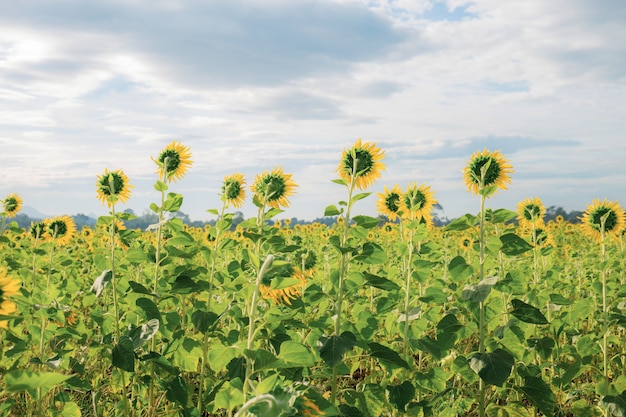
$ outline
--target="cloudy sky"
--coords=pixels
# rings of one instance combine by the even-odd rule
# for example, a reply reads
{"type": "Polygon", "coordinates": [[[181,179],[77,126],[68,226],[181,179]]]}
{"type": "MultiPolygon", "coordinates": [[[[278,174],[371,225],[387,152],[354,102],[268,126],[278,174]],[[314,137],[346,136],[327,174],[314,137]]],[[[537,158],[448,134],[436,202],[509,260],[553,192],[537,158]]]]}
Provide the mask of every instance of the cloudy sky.
{"type": "MultiPolygon", "coordinates": [[[[18,1],[0,4],[0,194],[19,192],[27,205],[47,215],[84,213],[97,216],[107,212],[95,197],[95,179],[105,168],[124,170],[135,187],[130,202],[118,207],[141,213],[160,198],[153,188],[156,167],[151,158],[174,139],[192,148],[193,168],[170,189],[185,196],[182,211],[198,221],[212,218],[205,210],[220,206],[218,195],[224,175],[242,171],[250,184],[256,174],[281,165],[300,186],[283,217],[320,218],[326,206],[345,198],[345,189],[331,182],[342,152],[358,139],[377,143],[385,152],[386,171],[371,191],[380,192],[385,185],[429,184],[449,218],[478,211],[478,200],[467,192],[461,172],[473,152],[484,149],[500,150],[515,168],[511,186],[489,201],[490,207],[515,209],[518,200],[538,196],[546,205],[581,211],[595,198],[626,201],[626,2],[619,0],[228,0],[80,0],[18,1]]],[[[375,215],[375,195],[359,202],[354,214],[375,215]]],[[[250,198],[242,210],[247,217],[256,214],[250,198]]]]}

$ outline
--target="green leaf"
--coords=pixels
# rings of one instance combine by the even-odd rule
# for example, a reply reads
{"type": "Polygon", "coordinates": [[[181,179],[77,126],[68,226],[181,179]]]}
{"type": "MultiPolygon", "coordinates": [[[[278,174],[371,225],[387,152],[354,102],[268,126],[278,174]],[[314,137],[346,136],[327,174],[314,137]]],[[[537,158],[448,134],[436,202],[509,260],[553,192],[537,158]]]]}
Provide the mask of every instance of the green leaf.
{"type": "Polygon", "coordinates": [[[168,186],[166,183],[159,180],[154,185],[154,189],[157,191],[161,192],[166,191],[168,190],[168,186]]]}
{"type": "Polygon", "coordinates": [[[363,246],[360,254],[354,257],[353,259],[358,262],[371,265],[380,264],[387,262],[388,258],[386,252],[377,244],[373,242],[366,242],[363,246]]]}
{"type": "Polygon", "coordinates": [[[53,411],[51,415],[53,417],[81,417],[81,411],[78,405],[73,401],[63,403],[63,408],[59,411],[53,411]]]}
{"type": "Polygon", "coordinates": [[[435,393],[439,393],[444,391],[446,387],[446,375],[443,370],[444,369],[437,367],[439,368],[430,368],[427,373],[417,372],[415,375],[415,382],[418,388],[422,388],[423,390],[427,390],[435,393]]]}
{"type": "Polygon", "coordinates": [[[501,386],[509,377],[513,368],[515,361],[513,356],[508,351],[501,349],[497,349],[489,353],[474,353],[469,359],[469,363],[472,370],[487,384],[501,386]]]}
{"type": "Polygon", "coordinates": [[[141,325],[142,326],[134,327],[128,332],[128,336],[131,340],[133,345],[133,349],[136,349],[142,346],[149,340],[158,332],[160,321],[158,318],[153,318],[148,320],[148,322],[141,325]]]}
{"type": "Polygon", "coordinates": [[[402,412],[406,411],[406,407],[413,399],[415,395],[415,388],[409,381],[405,381],[398,385],[390,385],[386,387],[386,392],[389,402],[397,409],[402,412]]]}
{"type": "Polygon", "coordinates": [[[51,389],[72,377],[71,375],[65,375],[53,372],[37,372],[22,370],[13,370],[5,373],[4,380],[6,386],[5,391],[11,393],[27,391],[36,400],[41,400],[40,393],[42,397],[51,389]]]}
{"type": "Polygon", "coordinates": [[[181,194],[173,193],[168,193],[167,199],[163,202],[163,210],[170,212],[175,212],[179,211],[183,203],[183,197],[181,194]]]}
{"type": "Polygon", "coordinates": [[[529,338],[527,342],[528,342],[529,347],[534,348],[539,354],[542,359],[547,360],[550,356],[555,345],[555,341],[551,338],[546,336],[542,338],[529,338]]]}
{"type": "Polygon", "coordinates": [[[336,206],[337,205],[330,205],[326,207],[324,212],[324,216],[336,216],[341,214],[342,212],[343,214],[343,210],[339,210],[336,206]]]}
{"type": "Polygon", "coordinates": [[[194,326],[198,331],[204,334],[208,331],[210,327],[214,325],[219,318],[219,316],[213,312],[209,312],[197,310],[192,313],[191,319],[194,326]]]}
{"type": "Polygon", "coordinates": [[[274,208],[270,208],[265,214],[265,219],[270,219],[274,217],[279,214],[283,213],[285,211],[280,209],[274,208]]]}
{"type": "Polygon", "coordinates": [[[546,318],[539,309],[518,299],[512,299],[511,302],[513,308],[510,312],[513,316],[522,321],[528,323],[541,325],[542,324],[549,324],[546,318]]]}
{"type": "Polygon", "coordinates": [[[184,338],[174,353],[172,360],[175,365],[179,366],[182,371],[195,372],[198,368],[198,364],[202,356],[202,345],[197,341],[190,338],[184,338]]]}
{"type": "Polygon", "coordinates": [[[474,302],[482,302],[486,299],[490,292],[492,287],[497,283],[497,277],[486,277],[476,285],[466,285],[462,292],[462,299],[467,300],[474,302]]]}
{"type": "Polygon", "coordinates": [[[125,256],[124,259],[125,259],[132,263],[140,263],[147,260],[147,257],[143,249],[137,248],[130,248],[125,252],[125,256]]]}
{"type": "Polygon", "coordinates": [[[377,358],[382,361],[394,367],[401,367],[406,369],[410,369],[409,364],[403,359],[400,356],[397,352],[383,345],[373,342],[367,344],[370,350],[369,354],[373,357],[377,358]]]}
{"type": "Polygon", "coordinates": [[[345,331],[339,336],[335,335],[328,337],[324,337],[320,338],[322,345],[320,349],[320,356],[330,367],[337,365],[342,361],[344,353],[352,349],[356,344],[356,338],[353,333],[345,331]]]}
{"type": "Polygon", "coordinates": [[[169,401],[174,402],[180,405],[183,409],[187,407],[188,397],[188,389],[186,384],[184,380],[181,376],[178,376],[173,379],[165,383],[166,397],[169,401]]]}
{"type": "Polygon", "coordinates": [[[112,270],[108,269],[101,273],[101,275],[96,278],[90,290],[95,293],[97,298],[99,296],[109,282],[112,280],[113,276],[112,270]]]}
{"type": "Polygon", "coordinates": [[[552,304],[559,305],[572,305],[573,303],[574,302],[560,294],[550,294],[550,301],[552,304]]]}
{"type": "Polygon", "coordinates": [[[142,294],[154,296],[156,295],[153,293],[144,286],[142,284],[132,281],[128,281],[128,283],[132,291],[139,294],[142,294]]]}
{"type": "Polygon", "coordinates": [[[147,320],[156,319],[159,321],[161,320],[161,316],[157,306],[153,301],[147,298],[143,297],[136,300],[135,304],[145,313],[145,317],[147,320]]]}
{"type": "Polygon", "coordinates": [[[363,192],[365,193],[360,193],[353,196],[351,200],[352,203],[363,199],[367,197],[373,193],[369,192],[363,192]]]}
{"type": "Polygon", "coordinates": [[[525,240],[514,233],[507,233],[500,236],[500,240],[502,243],[501,251],[508,256],[516,256],[524,253],[530,250],[534,247],[525,240]]]}
{"type": "Polygon", "coordinates": [[[309,350],[307,347],[297,342],[291,341],[285,341],[280,346],[280,352],[277,358],[289,366],[304,367],[312,367],[315,363],[315,357],[309,350]]]}
{"type": "Polygon", "coordinates": [[[488,417],[535,417],[534,412],[524,405],[519,403],[510,402],[503,406],[491,403],[487,408],[486,413],[488,417]]]}
{"type": "Polygon", "coordinates": [[[472,275],[474,271],[472,266],[468,264],[464,258],[459,255],[452,259],[448,265],[448,269],[452,277],[456,281],[460,281],[465,279],[472,275]]]}
{"type": "Polygon", "coordinates": [[[513,219],[517,216],[517,212],[506,209],[504,209],[500,208],[502,209],[497,209],[492,212],[491,223],[496,224],[500,223],[504,223],[513,219]]]}
{"type": "Polygon", "coordinates": [[[112,351],[112,362],[113,366],[117,367],[125,371],[130,372],[134,372],[135,355],[133,348],[133,342],[128,336],[124,335],[125,336],[121,336],[119,341],[114,347],[112,351]]]}
{"type": "Polygon", "coordinates": [[[605,396],[601,399],[600,403],[604,406],[611,415],[618,417],[626,417],[626,391],[624,391],[619,395],[611,395],[605,396]]]}
{"type": "Polygon", "coordinates": [[[367,284],[376,288],[388,291],[395,291],[401,289],[398,285],[392,281],[391,281],[386,278],[371,274],[367,272],[364,272],[363,276],[367,284]]]}
{"type": "Polygon", "coordinates": [[[472,215],[468,213],[460,217],[453,220],[445,227],[444,231],[461,231],[470,228],[474,227],[478,222],[478,217],[472,215]]]}
{"type": "Polygon", "coordinates": [[[367,216],[359,215],[354,217],[353,218],[353,219],[357,225],[364,228],[365,229],[371,229],[377,227],[380,221],[380,219],[367,216]]]}
{"type": "Polygon", "coordinates": [[[546,416],[553,416],[556,403],[555,397],[549,385],[540,378],[532,376],[526,376],[524,379],[524,385],[516,387],[518,391],[522,392],[524,396],[538,408],[546,416]]]}

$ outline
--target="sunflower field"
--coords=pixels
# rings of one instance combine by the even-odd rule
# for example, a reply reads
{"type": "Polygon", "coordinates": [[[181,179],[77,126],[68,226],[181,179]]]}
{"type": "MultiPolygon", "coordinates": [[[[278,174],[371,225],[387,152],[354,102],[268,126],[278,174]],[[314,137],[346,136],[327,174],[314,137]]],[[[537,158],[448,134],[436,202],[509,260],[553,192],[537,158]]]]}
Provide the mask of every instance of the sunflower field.
{"type": "Polygon", "coordinates": [[[625,212],[617,202],[595,199],[576,225],[560,220],[544,222],[545,208],[536,196],[519,202],[517,211],[487,207],[510,184],[513,167],[501,152],[485,150],[472,154],[460,179],[476,198],[478,212],[465,214],[444,227],[433,227],[432,213],[437,193],[425,184],[392,185],[373,197],[367,190],[382,177],[384,152],[373,143],[358,141],[340,155],[335,184],[345,190],[345,200],[328,203],[323,216],[336,216],[334,225],[293,225],[281,219],[298,184],[280,166],[260,173],[248,184],[240,172],[225,177],[221,189],[222,206],[209,211],[218,219],[212,227],[190,228],[172,214],[180,210],[184,196],[173,191],[192,165],[191,149],[175,140],[153,158],[157,171],[151,208],[160,220],[143,231],[124,227],[132,215],[117,209],[132,197],[132,183],[123,170],[106,170],[96,178],[95,195],[110,212],[79,232],[70,216],[59,216],[34,223],[26,231],[10,220],[24,204],[17,193],[2,199],[0,282],[0,416],[261,416],[386,416],[593,417],[626,416],[626,337],[625,212]],[[390,222],[358,214],[360,200],[376,197],[377,208],[390,222]],[[233,228],[233,212],[251,199],[258,214],[233,228]]]}

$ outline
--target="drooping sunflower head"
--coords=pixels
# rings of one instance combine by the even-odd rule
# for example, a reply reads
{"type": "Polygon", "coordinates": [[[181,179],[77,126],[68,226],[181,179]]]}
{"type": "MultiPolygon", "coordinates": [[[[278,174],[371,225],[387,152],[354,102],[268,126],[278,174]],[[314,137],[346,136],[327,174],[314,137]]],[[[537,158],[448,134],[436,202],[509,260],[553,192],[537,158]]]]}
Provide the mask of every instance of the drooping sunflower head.
{"type": "Polygon", "coordinates": [[[278,209],[281,207],[289,207],[289,202],[288,197],[294,194],[294,190],[297,186],[292,179],[292,175],[284,173],[282,168],[276,167],[271,172],[265,171],[263,173],[256,175],[254,183],[251,188],[254,194],[253,201],[259,208],[265,205],[278,209]]]}
{"type": "Polygon", "coordinates": [[[97,176],[96,187],[97,198],[104,204],[106,203],[109,208],[113,206],[118,201],[125,203],[129,198],[131,193],[130,189],[134,187],[129,182],[129,180],[125,173],[121,170],[110,171],[106,167],[104,174],[97,176]]]}
{"type": "Polygon", "coordinates": [[[498,151],[491,151],[484,149],[473,154],[470,160],[464,170],[464,178],[469,191],[471,191],[476,195],[481,193],[485,193],[485,197],[492,195],[499,189],[506,189],[508,184],[511,182],[510,175],[513,171],[512,167],[507,159],[498,151]]]}
{"type": "Polygon", "coordinates": [[[390,191],[385,185],[383,193],[376,193],[379,198],[377,201],[377,211],[382,214],[386,216],[391,222],[395,221],[400,213],[401,206],[402,202],[401,201],[403,196],[402,191],[399,185],[394,185],[390,191]]]}
{"type": "Polygon", "coordinates": [[[17,193],[13,193],[6,196],[2,202],[4,215],[10,218],[14,218],[21,209],[23,205],[23,200],[17,193]]]}
{"type": "Polygon", "coordinates": [[[518,203],[517,209],[518,214],[517,219],[521,227],[533,228],[532,227],[538,228],[543,226],[546,209],[539,198],[535,197],[536,198],[528,198],[518,203]]]}
{"type": "Polygon", "coordinates": [[[29,233],[33,239],[38,240],[45,240],[47,237],[46,233],[47,231],[47,225],[46,221],[37,221],[30,224],[29,233]]]}
{"type": "Polygon", "coordinates": [[[591,205],[589,205],[581,218],[582,224],[581,226],[584,233],[599,243],[602,242],[605,236],[618,236],[624,229],[626,222],[626,215],[623,208],[615,201],[607,201],[605,198],[602,202],[598,199],[594,199],[591,205]]]}
{"type": "Polygon", "coordinates": [[[174,181],[181,179],[192,165],[190,148],[177,141],[173,141],[162,150],[157,159],[153,159],[159,167],[158,172],[160,178],[165,180],[165,182],[174,181]]]}
{"type": "Polygon", "coordinates": [[[231,205],[236,208],[240,208],[244,204],[245,198],[245,187],[246,182],[242,173],[236,173],[225,177],[222,187],[222,193],[221,198],[226,204],[231,205]]]}
{"type": "Polygon", "coordinates": [[[344,150],[337,170],[341,178],[349,184],[354,181],[355,186],[362,190],[367,188],[377,179],[381,176],[381,171],[385,169],[385,165],[381,161],[384,157],[384,152],[374,144],[368,142],[362,143],[360,137],[351,149],[344,150]]]}
{"type": "Polygon", "coordinates": [[[409,185],[402,195],[401,202],[401,209],[403,217],[411,220],[420,219],[427,219],[431,217],[431,212],[433,207],[437,202],[434,197],[434,193],[430,190],[430,186],[422,185],[417,186],[417,182],[409,185]]]}
{"type": "Polygon", "coordinates": [[[59,245],[63,245],[69,242],[76,232],[76,226],[74,220],[70,217],[65,215],[52,218],[46,224],[46,232],[49,239],[56,241],[59,245]]]}

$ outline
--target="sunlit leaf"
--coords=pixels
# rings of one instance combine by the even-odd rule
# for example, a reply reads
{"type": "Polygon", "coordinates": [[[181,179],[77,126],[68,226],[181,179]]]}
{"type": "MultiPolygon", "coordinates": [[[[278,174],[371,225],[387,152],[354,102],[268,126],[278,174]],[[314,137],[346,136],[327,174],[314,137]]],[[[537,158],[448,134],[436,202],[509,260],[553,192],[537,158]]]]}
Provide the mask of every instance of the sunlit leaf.
{"type": "Polygon", "coordinates": [[[469,363],[472,370],[486,383],[492,385],[500,386],[509,378],[515,362],[514,358],[508,351],[501,349],[497,349],[492,352],[486,353],[474,353],[469,359],[469,363]]]}

